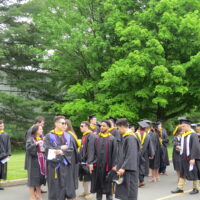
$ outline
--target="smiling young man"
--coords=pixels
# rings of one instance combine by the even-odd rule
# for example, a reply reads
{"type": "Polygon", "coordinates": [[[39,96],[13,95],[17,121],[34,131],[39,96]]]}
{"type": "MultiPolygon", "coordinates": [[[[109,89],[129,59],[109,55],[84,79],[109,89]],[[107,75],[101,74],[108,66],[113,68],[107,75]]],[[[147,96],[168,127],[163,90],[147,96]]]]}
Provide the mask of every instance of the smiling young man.
{"type": "Polygon", "coordinates": [[[183,132],[181,140],[180,153],[181,158],[180,167],[180,176],[177,189],[173,190],[172,193],[182,193],[184,189],[186,179],[187,180],[192,180],[193,182],[193,188],[192,192],[189,193],[191,194],[195,194],[199,193],[198,187],[199,189],[200,169],[200,147],[197,134],[192,131],[191,128],[191,121],[186,119],[185,119],[181,121],[180,122],[180,126],[183,132]]]}
{"type": "Polygon", "coordinates": [[[75,185],[73,173],[73,168],[76,166],[73,166],[72,157],[74,154],[75,149],[73,148],[74,144],[73,143],[74,141],[72,137],[69,133],[65,132],[66,126],[65,116],[55,116],[54,122],[55,128],[46,135],[45,139],[45,143],[47,158],[47,167],[48,173],[47,177],[48,189],[48,200],[60,200],[71,199],[71,200],[76,198],[75,189],[75,185]]]}
{"type": "MultiPolygon", "coordinates": [[[[1,179],[6,180],[7,176],[7,162],[3,163],[1,161],[4,159],[9,158],[7,157],[11,156],[11,149],[10,138],[8,134],[4,131],[4,123],[1,119],[0,121],[0,181],[1,179]]],[[[2,190],[5,188],[0,187],[0,190],[2,190]]]]}
{"type": "Polygon", "coordinates": [[[124,182],[123,180],[122,184],[116,186],[116,191],[115,196],[117,199],[124,200],[137,200],[138,190],[138,159],[139,147],[139,143],[135,135],[130,131],[127,119],[123,118],[118,120],[117,120],[116,124],[118,129],[122,136],[121,149],[119,156],[119,162],[117,166],[117,172],[118,176],[123,176],[124,178],[124,182]]]}
{"type": "Polygon", "coordinates": [[[91,172],[93,170],[92,179],[92,186],[91,191],[92,193],[96,193],[96,199],[98,200],[102,200],[103,193],[104,194],[106,194],[106,200],[111,200],[113,199],[112,192],[112,182],[107,180],[106,178],[109,172],[114,171],[116,170],[117,160],[117,147],[116,140],[108,131],[108,129],[112,127],[111,126],[110,122],[107,120],[103,120],[101,124],[101,131],[98,136],[95,142],[95,156],[94,169],[90,169],[91,172]]]}

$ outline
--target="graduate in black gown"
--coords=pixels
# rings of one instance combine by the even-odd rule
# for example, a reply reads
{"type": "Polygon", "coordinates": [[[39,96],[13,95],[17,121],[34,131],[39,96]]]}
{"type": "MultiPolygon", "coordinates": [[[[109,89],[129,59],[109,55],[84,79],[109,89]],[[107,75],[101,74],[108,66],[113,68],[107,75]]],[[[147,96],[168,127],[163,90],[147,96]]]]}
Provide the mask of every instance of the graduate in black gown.
{"type": "Polygon", "coordinates": [[[169,164],[169,160],[167,147],[169,143],[169,139],[165,128],[163,128],[161,121],[159,121],[157,122],[159,131],[161,136],[160,137],[161,148],[160,155],[160,167],[159,172],[160,174],[167,175],[166,168],[169,164]]]}
{"type": "Polygon", "coordinates": [[[149,164],[149,166],[152,171],[152,175],[151,182],[155,182],[159,180],[159,173],[160,163],[160,159],[161,143],[162,145],[161,141],[161,137],[160,132],[158,128],[158,124],[156,123],[152,123],[150,132],[149,133],[151,140],[153,144],[153,149],[154,147],[155,154],[153,158],[154,159],[150,159],[149,164]]]}
{"type": "Polygon", "coordinates": [[[110,122],[107,120],[103,120],[101,124],[101,131],[96,139],[95,144],[95,156],[94,169],[92,174],[91,191],[92,193],[96,193],[96,199],[98,200],[102,200],[103,193],[104,194],[106,194],[106,198],[107,200],[111,200],[113,199],[112,190],[112,181],[108,181],[107,178],[106,178],[111,171],[116,171],[117,159],[117,145],[116,140],[108,131],[108,129],[112,127],[111,126],[110,122]]]}
{"type": "Polygon", "coordinates": [[[28,138],[26,142],[27,161],[28,163],[28,183],[30,194],[30,200],[42,200],[41,191],[40,187],[43,183],[44,186],[46,182],[46,167],[45,152],[44,143],[42,135],[43,131],[42,126],[41,126],[36,125],[32,127],[32,130],[31,137],[28,138]]]}
{"type": "Polygon", "coordinates": [[[154,147],[153,149],[153,144],[151,140],[149,133],[148,135],[148,130],[149,124],[144,121],[140,121],[139,123],[138,121],[139,127],[139,128],[135,134],[138,139],[140,143],[139,160],[139,187],[141,187],[145,185],[144,181],[144,177],[149,175],[149,159],[153,159],[153,158],[155,154],[154,147]]]}
{"type": "MultiPolygon", "coordinates": [[[[2,160],[7,158],[11,156],[11,147],[10,138],[8,134],[4,131],[4,123],[1,119],[0,122],[0,180],[3,179],[1,180],[6,180],[7,178],[7,162],[3,163],[2,163],[3,161],[2,160]]],[[[0,190],[2,190],[5,188],[0,187],[0,190]]]]}
{"type": "Polygon", "coordinates": [[[117,173],[119,177],[123,176],[124,180],[123,180],[122,184],[116,186],[116,191],[115,196],[117,199],[126,200],[137,200],[138,192],[138,170],[139,159],[138,155],[139,151],[139,142],[134,134],[135,133],[132,133],[128,127],[128,123],[126,119],[122,118],[117,120],[116,124],[122,136],[122,140],[121,144],[122,146],[119,156],[120,157],[119,162],[117,166],[117,173]]]}
{"type": "Polygon", "coordinates": [[[184,189],[186,179],[187,180],[192,180],[193,182],[193,188],[192,192],[189,193],[191,194],[195,194],[199,193],[199,189],[200,169],[200,147],[197,134],[192,131],[191,128],[191,121],[186,119],[179,122],[182,124],[180,126],[183,132],[183,134],[181,140],[180,157],[181,155],[180,170],[180,178],[179,180],[177,189],[172,191],[172,193],[182,193],[184,189]]]}
{"type": "Polygon", "coordinates": [[[78,185],[79,169],[79,158],[78,154],[79,154],[78,152],[81,146],[81,143],[78,138],[72,126],[72,124],[70,120],[68,119],[66,119],[66,129],[65,131],[70,134],[71,134],[73,141],[74,147],[73,147],[74,149],[72,159],[72,165],[76,166],[74,168],[74,169],[73,173],[75,185],[75,188],[78,189],[78,185]]]}
{"type": "Polygon", "coordinates": [[[174,169],[176,171],[178,179],[179,181],[180,175],[180,165],[181,159],[180,154],[181,144],[182,130],[180,127],[176,129],[176,132],[174,132],[173,146],[173,150],[172,157],[174,169]]]}
{"type": "MultiPolygon", "coordinates": [[[[29,128],[25,134],[24,138],[25,142],[26,145],[26,143],[28,138],[31,137],[32,129],[33,126],[36,125],[44,127],[45,121],[44,117],[40,116],[36,117],[33,125],[29,128]]],[[[25,162],[24,169],[27,170],[28,168],[28,167],[27,152],[26,154],[25,152],[25,162]]]]}
{"type": "Polygon", "coordinates": [[[80,129],[83,135],[82,140],[80,152],[80,158],[81,160],[79,174],[80,181],[84,182],[83,183],[83,187],[84,191],[79,197],[83,197],[87,199],[91,198],[93,196],[90,194],[91,184],[91,180],[90,167],[92,168],[94,160],[95,145],[96,135],[92,133],[93,132],[89,129],[90,125],[89,122],[85,121],[83,121],[80,126],[80,129]]]}
{"type": "Polygon", "coordinates": [[[74,166],[72,160],[75,151],[74,146],[74,142],[73,138],[70,133],[65,132],[66,126],[65,116],[56,116],[54,120],[55,129],[49,132],[45,137],[45,150],[47,158],[47,169],[48,175],[47,173],[48,193],[48,200],[60,200],[71,199],[71,200],[76,198],[74,176],[74,166]]]}

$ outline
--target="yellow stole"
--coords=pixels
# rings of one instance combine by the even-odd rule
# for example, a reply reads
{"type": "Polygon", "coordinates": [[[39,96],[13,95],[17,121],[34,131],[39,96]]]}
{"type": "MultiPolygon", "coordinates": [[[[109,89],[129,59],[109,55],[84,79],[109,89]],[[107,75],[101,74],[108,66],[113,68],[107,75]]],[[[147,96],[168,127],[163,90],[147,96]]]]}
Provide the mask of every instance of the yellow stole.
{"type": "Polygon", "coordinates": [[[96,126],[94,125],[90,125],[91,130],[92,129],[96,129],[96,126]]]}
{"type": "Polygon", "coordinates": [[[175,135],[177,131],[180,126],[181,125],[177,125],[173,132],[173,135],[175,135]]]}
{"type": "Polygon", "coordinates": [[[143,137],[141,135],[139,131],[135,133],[137,133],[136,137],[137,136],[141,144],[143,145],[145,140],[147,136],[147,134],[148,133],[144,132],[143,137]]]}
{"type": "Polygon", "coordinates": [[[89,129],[88,131],[84,132],[83,135],[84,136],[91,132],[89,129]]]}
{"type": "Polygon", "coordinates": [[[100,131],[99,136],[100,136],[105,138],[111,136],[111,134],[109,133],[101,133],[100,131]]]}
{"type": "Polygon", "coordinates": [[[78,139],[77,135],[73,132],[71,131],[66,131],[69,133],[73,136],[75,140],[78,147],[78,148],[81,147],[81,143],[78,139]]]}
{"type": "Polygon", "coordinates": [[[161,146],[163,145],[162,142],[162,137],[163,132],[162,131],[162,127],[160,130],[160,134],[161,136],[159,136],[159,142],[161,146]]]}
{"type": "Polygon", "coordinates": [[[132,135],[136,137],[136,135],[132,132],[127,132],[123,134],[122,137],[125,137],[129,135],[132,135]]]}
{"type": "Polygon", "coordinates": [[[109,128],[108,131],[109,132],[115,129],[117,127],[112,127],[114,128],[109,128]]]}
{"type": "Polygon", "coordinates": [[[192,133],[194,132],[191,131],[187,131],[189,132],[186,132],[182,135],[185,137],[191,134],[192,133]]]}
{"type": "Polygon", "coordinates": [[[64,132],[63,131],[59,131],[53,130],[49,132],[56,134],[57,135],[63,135],[64,132]]]}
{"type": "Polygon", "coordinates": [[[0,130],[0,134],[4,133],[4,130],[0,130]]]}
{"type": "Polygon", "coordinates": [[[34,138],[38,141],[43,139],[42,138],[38,136],[34,138]]]}

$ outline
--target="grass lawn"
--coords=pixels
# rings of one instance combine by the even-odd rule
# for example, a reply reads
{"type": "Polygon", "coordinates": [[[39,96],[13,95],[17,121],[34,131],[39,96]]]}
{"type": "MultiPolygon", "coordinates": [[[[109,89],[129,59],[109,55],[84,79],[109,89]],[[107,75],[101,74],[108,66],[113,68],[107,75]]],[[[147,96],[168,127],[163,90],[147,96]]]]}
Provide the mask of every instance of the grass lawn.
{"type": "Polygon", "coordinates": [[[24,168],[25,152],[14,152],[10,158],[10,159],[8,163],[8,176],[7,180],[18,179],[22,178],[26,178],[27,176],[27,172],[28,171],[24,170],[24,168]]]}

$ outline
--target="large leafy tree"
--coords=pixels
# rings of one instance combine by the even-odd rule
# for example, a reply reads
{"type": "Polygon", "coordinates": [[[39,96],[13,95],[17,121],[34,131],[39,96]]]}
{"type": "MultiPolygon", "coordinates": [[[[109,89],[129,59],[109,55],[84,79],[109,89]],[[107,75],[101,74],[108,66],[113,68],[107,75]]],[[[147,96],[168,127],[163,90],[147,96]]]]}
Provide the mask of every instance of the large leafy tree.
{"type": "Polygon", "coordinates": [[[126,117],[133,121],[137,120],[143,117],[166,120],[190,111],[193,106],[198,105],[199,97],[199,51],[200,33],[199,11],[200,5],[198,0],[186,1],[187,0],[137,1],[122,1],[118,0],[92,1],[88,0],[80,1],[47,1],[47,7],[44,11],[34,18],[39,27],[45,35],[45,39],[48,44],[47,48],[54,49],[54,55],[48,59],[47,64],[53,69],[55,68],[63,72],[62,75],[67,79],[62,81],[66,88],[65,104],[55,104],[55,108],[67,113],[76,121],[83,119],[90,113],[96,113],[100,117],[106,117],[110,116],[121,117],[126,117]]]}

